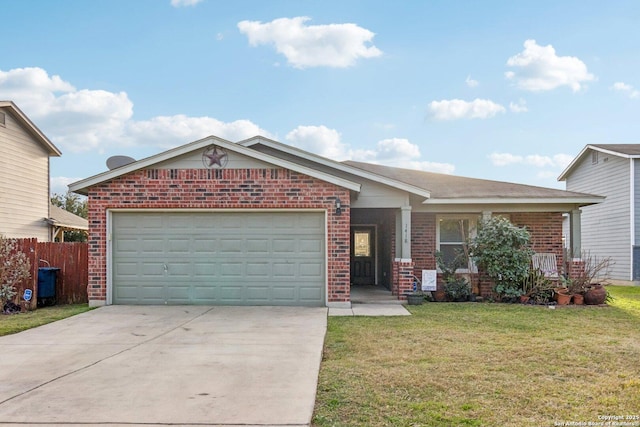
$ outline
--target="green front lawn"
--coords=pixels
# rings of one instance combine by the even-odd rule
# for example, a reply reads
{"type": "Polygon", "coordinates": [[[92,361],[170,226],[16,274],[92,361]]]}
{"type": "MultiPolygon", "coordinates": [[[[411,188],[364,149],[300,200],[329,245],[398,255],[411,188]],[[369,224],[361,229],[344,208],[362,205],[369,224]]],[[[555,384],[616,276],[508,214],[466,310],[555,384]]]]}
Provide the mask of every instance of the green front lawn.
{"type": "Polygon", "coordinates": [[[0,314],[0,336],[7,335],[19,332],[79,314],[90,310],[87,304],[71,304],[40,308],[36,310],[17,314],[7,315],[0,314]]]}
{"type": "MultiPolygon", "coordinates": [[[[466,303],[432,303],[408,307],[413,315],[405,317],[333,317],[329,320],[314,416],[314,426],[550,426],[571,422],[597,423],[603,421],[600,416],[640,416],[640,287],[607,287],[615,298],[610,307],[571,307],[551,309],[544,307],[498,304],[466,303]]],[[[640,418],[632,421],[640,426],[640,418]]]]}

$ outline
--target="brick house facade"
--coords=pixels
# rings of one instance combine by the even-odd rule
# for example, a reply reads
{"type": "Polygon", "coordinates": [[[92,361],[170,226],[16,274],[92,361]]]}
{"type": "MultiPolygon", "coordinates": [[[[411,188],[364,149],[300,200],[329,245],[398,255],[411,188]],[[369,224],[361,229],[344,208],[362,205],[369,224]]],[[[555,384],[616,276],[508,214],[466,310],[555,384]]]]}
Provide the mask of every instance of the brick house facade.
{"type": "Polygon", "coordinates": [[[202,170],[145,169],[134,172],[92,187],[89,193],[89,219],[91,226],[89,241],[89,299],[95,301],[106,301],[107,254],[107,209],[248,209],[252,207],[262,209],[322,209],[328,212],[327,230],[328,240],[328,302],[349,302],[349,262],[339,255],[349,251],[349,206],[344,206],[340,215],[336,215],[334,207],[336,198],[349,199],[348,190],[286,169],[202,170]]]}
{"type": "MultiPolygon", "coordinates": [[[[210,137],[72,184],[69,189],[89,196],[89,300],[94,305],[117,303],[157,303],[163,299],[153,292],[184,292],[183,299],[165,299],[165,303],[216,303],[193,296],[205,285],[218,286],[217,295],[229,291],[230,284],[221,282],[219,270],[243,264],[242,277],[248,280],[254,272],[252,265],[260,263],[270,270],[291,264],[304,278],[322,266],[316,281],[324,290],[311,305],[350,307],[350,288],[357,273],[360,283],[386,287],[399,298],[412,289],[414,278],[423,270],[436,270],[435,253],[439,246],[438,217],[458,214],[476,218],[497,213],[508,215],[513,223],[531,231],[534,251],[555,253],[560,267],[563,263],[562,230],[563,214],[573,212],[582,205],[600,201],[595,196],[520,185],[454,177],[437,174],[349,162],[339,163],[260,137],[237,143],[210,137]],[[143,249],[146,225],[141,221],[124,233],[112,235],[115,218],[146,212],[206,213],[208,223],[224,212],[240,216],[248,212],[268,213],[274,219],[281,213],[312,213],[324,223],[315,238],[304,234],[289,241],[302,253],[322,239],[324,252],[313,259],[286,259],[272,252],[248,264],[246,246],[254,244],[249,232],[232,242],[239,245],[238,257],[225,259],[227,264],[216,264],[215,256],[202,258],[197,251],[203,237],[196,233],[190,234],[189,253],[198,259],[210,259],[212,265],[194,264],[182,276],[196,278],[205,270],[212,272],[208,282],[196,289],[178,288],[167,290],[167,271],[185,268],[189,260],[168,265],[174,240],[188,240],[177,234],[163,236],[163,227],[154,228],[156,241],[163,241],[165,249],[143,249]],[[223,165],[209,165],[201,160],[202,152],[213,146],[227,157],[223,165]],[[128,248],[124,260],[117,264],[118,244],[128,248]],[[359,233],[368,248],[355,248],[354,233],[359,233]],[[131,300],[116,298],[116,292],[138,294],[131,300]],[[164,260],[155,261],[148,254],[156,250],[164,260]],[[137,288],[124,283],[127,277],[137,280],[137,288]],[[496,194],[510,196],[496,204],[496,194]],[[154,284],[153,277],[165,285],[154,284]]],[[[236,292],[253,292],[266,296],[264,300],[238,299],[238,303],[297,304],[300,300],[279,300],[273,296],[279,292],[302,292],[295,283],[283,291],[274,276],[262,283],[251,283],[236,292]]],[[[280,236],[274,233],[262,239],[267,246],[277,246],[280,236]]],[[[478,279],[480,293],[491,293],[491,284],[478,279]]],[[[208,247],[223,246],[221,239],[212,235],[216,242],[208,247]]]]}

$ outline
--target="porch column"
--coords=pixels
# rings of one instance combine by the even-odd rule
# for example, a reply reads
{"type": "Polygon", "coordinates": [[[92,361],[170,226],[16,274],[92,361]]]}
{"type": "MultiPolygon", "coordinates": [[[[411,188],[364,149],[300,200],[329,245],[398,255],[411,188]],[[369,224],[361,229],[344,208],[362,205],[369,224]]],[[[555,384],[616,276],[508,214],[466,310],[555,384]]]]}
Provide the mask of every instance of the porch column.
{"type": "Polygon", "coordinates": [[[401,249],[400,258],[410,260],[411,258],[411,210],[412,210],[411,206],[402,206],[401,209],[401,242],[400,247],[401,249]]]}
{"type": "Polygon", "coordinates": [[[570,241],[572,253],[571,254],[572,258],[581,258],[581,209],[575,209],[570,212],[570,241]]]}

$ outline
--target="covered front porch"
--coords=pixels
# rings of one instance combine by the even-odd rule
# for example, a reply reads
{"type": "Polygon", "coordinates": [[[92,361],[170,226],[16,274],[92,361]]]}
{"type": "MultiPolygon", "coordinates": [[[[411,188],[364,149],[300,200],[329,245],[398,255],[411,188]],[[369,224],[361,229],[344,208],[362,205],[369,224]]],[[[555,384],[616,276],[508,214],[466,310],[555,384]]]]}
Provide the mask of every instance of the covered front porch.
{"type": "MultiPolygon", "coordinates": [[[[360,299],[405,300],[405,295],[414,290],[415,277],[422,278],[422,270],[436,270],[436,252],[451,253],[465,244],[468,239],[473,237],[481,220],[496,215],[505,216],[515,225],[527,228],[531,234],[531,244],[535,252],[555,254],[559,271],[564,271],[564,266],[574,261],[565,259],[563,228],[563,218],[569,218],[572,253],[580,253],[580,209],[562,209],[545,210],[532,206],[528,209],[498,206],[491,210],[486,207],[480,211],[469,209],[439,209],[435,213],[421,206],[414,210],[410,205],[394,208],[351,208],[351,233],[350,268],[351,302],[356,304],[360,299]]],[[[493,284],[486,280],[473,266],[458,271],[469,275],[473,291],[476,295],[489,296],[492,292],[493,284]]],[[[443,285],[438,282],[438,289],[443,285]]]]}

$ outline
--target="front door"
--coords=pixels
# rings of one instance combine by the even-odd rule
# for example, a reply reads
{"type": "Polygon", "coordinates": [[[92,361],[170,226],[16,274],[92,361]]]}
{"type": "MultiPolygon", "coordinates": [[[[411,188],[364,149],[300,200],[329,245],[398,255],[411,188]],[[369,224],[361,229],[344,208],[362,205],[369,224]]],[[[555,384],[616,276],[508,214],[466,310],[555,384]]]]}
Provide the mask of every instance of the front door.
{"type": "Polygon", "coordinates": [[[371,226],[360,226],[351,228],[351,283],[355,285],[372,285],[376,284],[376,255],[375,253],[376,243],[375,227],[371,226]]]}

